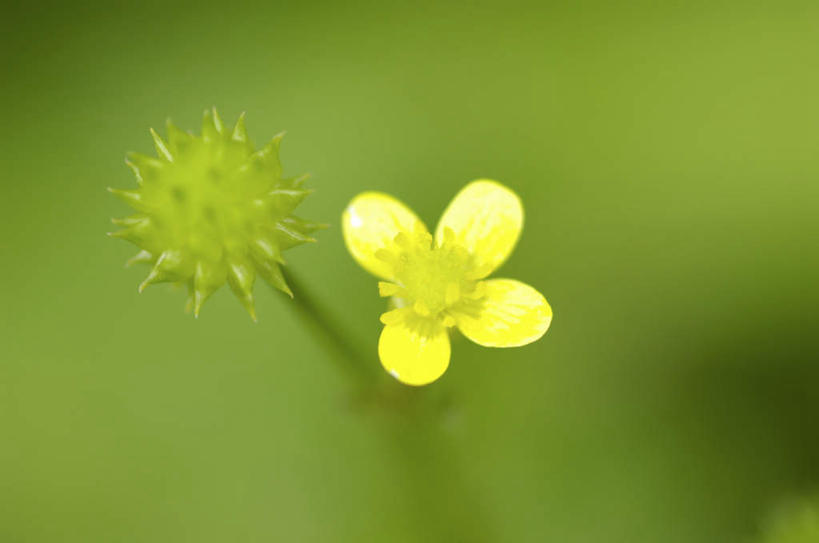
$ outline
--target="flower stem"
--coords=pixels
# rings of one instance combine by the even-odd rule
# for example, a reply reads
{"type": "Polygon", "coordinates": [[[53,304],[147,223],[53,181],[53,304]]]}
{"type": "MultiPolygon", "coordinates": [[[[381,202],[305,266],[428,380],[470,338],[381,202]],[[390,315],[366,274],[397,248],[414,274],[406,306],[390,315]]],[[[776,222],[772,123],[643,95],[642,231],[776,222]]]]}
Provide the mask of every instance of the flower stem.
{"type": "Polygon", "coordinates": [[[311,296],[306,287],[288,269],[285,278],[294,295],[294,305],[298,316],[331,354],[343,373],[349,377],[356,388],[355,405],[362,414],[372,414],[380,438],[384,440],[396,460],[404,466],[401,472],[410,495],[409,502],[412,513],[423,536],[428,539],[431,531],[436,534],[435,540],[481,542],[494,540],[493,530],[472,484],[466,477],[459,462],[454,436],[446,429],[452,403],[448,391],[440,389],[433,390],[404,386],[387,376],[372,355],[361,351],[344,331],[344,324],[334,317],[311,296]]]}
{"type": "Polygon", "coordinates": [[[368,356],[362,353],[343,331],[343,325],[321,306],[297,277],[290,270],[282,269],[285,279],[293,294],[293,304],[299,318],[311,331],[322,345],[330,352],[342,372],[359,385],[374,385],[378,380],[378,366],[366,363],[368,356]]]}

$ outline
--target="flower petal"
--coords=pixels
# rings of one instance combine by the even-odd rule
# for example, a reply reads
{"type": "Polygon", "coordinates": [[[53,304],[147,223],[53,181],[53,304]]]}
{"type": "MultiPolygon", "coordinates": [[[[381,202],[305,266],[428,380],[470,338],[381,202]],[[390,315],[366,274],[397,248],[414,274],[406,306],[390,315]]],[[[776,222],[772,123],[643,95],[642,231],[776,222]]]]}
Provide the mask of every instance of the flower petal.
{"type": "Polygon", "coordinates": [[[519,197],[509,189],[499,183],[489,180],[478,180],[470,183],[457,194],[443,214],[437,227],[435,237],[437,245],[441,245],[444,241],[446,229],[451,229],[455,235],[455,239],[477,258],[476,269],[480,271],[477,278],[486,277],[503,263],[513,250],[522,229],[523,221],[523,209],[519,197]]]}
{"type": "Polygon", "coordinates": [[[428,384],[439,378],[448,368],[450,357],[450,341],[446,328],[435,322],[428,322],[423,325],[410,324],[406,321],[398,324],[391,324],[384,327],[381,334],[378,347],[379,357],[384,368],[397,379],[405,384],[418,386],[428,384]]]}
{"type": "Polygon", "coordinates": [[[342,219],[343,233],[346,246],[353,257],[363,268],[377,276],[386,279],[392,279],[392,267],[382,258],[376,257],[375,252],[389,246],[399,232],[413,232],[419,229],[426,232],[426,226],[411,210],[398,200],[384,193],[366,192],[358,195],[352,200],[343,213],[342,219]]]}
{"type": "Polygon", "coordinates": [[[512,279],[491,279],[483,282],[486,289],[486,296],[482,299],[461,307],[455,314],[457,324],[462,333],[474,342],[487,347],[513,347],[525,345],[540,339],[548,329],[552,319],[552,309],[540,292],[528,285],[512,279]]]}

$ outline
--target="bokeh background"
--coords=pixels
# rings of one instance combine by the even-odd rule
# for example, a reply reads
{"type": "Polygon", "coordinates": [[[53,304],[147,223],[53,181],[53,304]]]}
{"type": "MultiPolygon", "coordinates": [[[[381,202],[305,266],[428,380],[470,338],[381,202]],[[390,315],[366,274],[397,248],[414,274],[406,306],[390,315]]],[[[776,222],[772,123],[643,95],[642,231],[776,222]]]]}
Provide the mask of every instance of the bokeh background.
{"type": "Polygon", "coordinates": [[[416,2],[4,3],[0,19],[2,130],[0,196],[0,542],[446,541],[705,542],[758,541],[780,507],[815,491],[819,482],[819,367],[817,341],[819,294],[819,74],[819,5],[815,2],[416,2]],[[344,361],[287,299],[258,284],[260,323],[253,324],[227,289],[217,292],[198,321],[183,312],[185,294],[161,285],[136,294],[145,269],[122,267],[134,248],[105,236],[110,218],[127,212],[104,188],[135,185],[123,161],[125,151],[152,152],[148,127],[162,128],[166,117],[198,132],[203,108],[217,105],[228,123],[247,110],[250,135],[258,144],[287,128],[282,154],[286,174],[309,172],[315,193],[300,208],[301,215],[332,224],[317,244],[289,252],[289,266],[358,357],[344,361]],[[375,357],[381,307],[375,284],[347,255],[340,236],[339,215],[350,198],[366,188],[390,192],[411,205],[430,226],[462,184],[479,177],[499,179],[522,195],[528,218],[518,249],[497,275],[518,278],[541,289],[556,311],[552,328],[540,342],[521,349],[494,350],[455,340],[450,371],[430,388],[407,390],[380,374],[375,357]],[[377,370],[378,386],[391,400],[371,400],[350,382],[349,362],[377,370]]]}

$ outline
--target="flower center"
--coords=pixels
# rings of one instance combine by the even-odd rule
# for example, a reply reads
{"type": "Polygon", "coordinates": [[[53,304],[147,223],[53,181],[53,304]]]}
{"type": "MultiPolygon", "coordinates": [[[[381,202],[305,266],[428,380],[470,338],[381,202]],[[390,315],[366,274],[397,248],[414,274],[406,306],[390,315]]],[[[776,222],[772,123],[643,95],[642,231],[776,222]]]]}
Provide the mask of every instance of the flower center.
{"type": "Polygon", "coordinates": [[[264,221],[266,209],[257,209],[251,204],[261,191],[253,183],[253,175],[242,175],[241,167],[247,159],[247,151],[240,143],[228,140],[208,143],[197,140],[191,143],[184,154],[177,156],[174,162],[166,165],[162,183],[146,183],[143,188],[146,198],[155,204],[154,220],[162,226],[161,232],[165,237],[164,244],[206,254],[216,252],[219,248],[242,244],[247,237],[253,235],[250,225],[258,224],[264,221]]]}
{"type": "Polygon", "coordinates": [[[473,257],[457,242],[451,230],[447,230],[442,245],[436,245],[429,233],[422,231],[411,233],[398,233],[390,249],[382,249],[376,256],[392,265],[393,271],[393,282],[383,282],[378,285],[382,296],[393,296],[398,306],[412,311],[421,317],[438,319],[450,327],[455,321],[449,313],[452,308],[466,301],[480,299],[483,294],[475,269],[473,257]]]}

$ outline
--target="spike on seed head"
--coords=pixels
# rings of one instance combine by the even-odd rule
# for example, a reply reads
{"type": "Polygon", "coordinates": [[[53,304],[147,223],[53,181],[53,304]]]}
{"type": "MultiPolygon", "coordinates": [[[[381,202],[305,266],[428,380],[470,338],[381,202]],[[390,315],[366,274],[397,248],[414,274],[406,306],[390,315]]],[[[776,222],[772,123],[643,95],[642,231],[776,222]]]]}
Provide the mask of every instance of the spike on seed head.
{"type": "Polygon", "coordinates": [[[145,263],[153,267],[139,288],[140,292],[150,285],[164,281],[188,286],[188,307],[198,316],[205,301],[226,281],[255,322],[256,318],[253,288],[257,276],[292,297],[280,266],[284,265],[283,251],[299,244],[316,241],[309,234],[327,225],[307,221],[290,214],[311,191],[301,187],[306,177],[283,178],[278,155],[283,132],[256,151],[248,137],[243,112],[233,127],[226,129],[216,109],[204,111],[200,137],[184,132],[167,120],[165,139],[154,130],[150,131],[158,158],[129,152],[127,163],[136,176],[138,187],[133,190],[108,189],[113,194],[138,211],[137,215],[113,221],[123,229],[110,235],[135,243],[141,250],[128,264],[145,263]]]}
{"type": "Polygon", "coordinates": [[[242,142],[248,142],[248,137],[245,124],[245,112],[242,112],[239,117],[234,128],[232,135],[232,139],[242,142]]]}
{"type": "Polygon", "coordinates": [[[218,133],[222,133],[223,129],[223,124],[221,119],[216,108],[212,107],[211,109],[213,120],[214,125],[218,133]]]}
{"type": "Polygon", "coordinates": [[[166,119],[166,130],[168,143],[170,152],[175,155],[183,152],[194,138],[192,135],[183,131],[173,124],[172,119],[166,119]]]}

